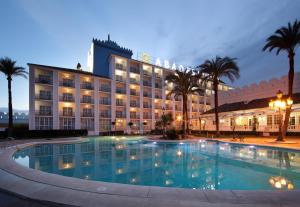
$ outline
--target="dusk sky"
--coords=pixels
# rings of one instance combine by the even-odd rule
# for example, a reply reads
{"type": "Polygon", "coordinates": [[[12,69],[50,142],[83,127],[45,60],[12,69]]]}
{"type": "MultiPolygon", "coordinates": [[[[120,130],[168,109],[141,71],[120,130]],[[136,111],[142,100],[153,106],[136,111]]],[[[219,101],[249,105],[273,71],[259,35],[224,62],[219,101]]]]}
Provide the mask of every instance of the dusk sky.
{"type": "MultiPolygon", "coordinates": [[[[93,38],[106,39],[109,32],[112,40],[123,46],[133,50],[135,59],[137,52],[145,52],[162,59],[168,59],[182,65],[193,66],[201,64],[205,59],[217,56],[215,55],[236,57],[241,70],[241,78],[232,84],[238,87],[287,74],[288,70],[288,60],[285,52],[278,56],[274,53],[262,52],[265,40],[270,35],[277,29],[296,19],[300,19],[300,0],[197,0],[193,1],[185,0],[155,1],[129,0],[125,1],[75,0],[2,0],[0,10],[1,37],[0,42],[0,57],[7,56],[17,61],[17,65],[28,68],[27,63],[33,63],[72,68],[79,62],[85,67],[87,60],[87,53],[93,38]]],[[[13,82],[13,103],[15,109],[28,109],[28,80],[16,77],[13,82]]],[[[1,90],[0,107],[7,107],[7,82],[4,75],[0,74],[0,84],[1,90]]],[[[295,69],[299,72],[300,62],[300,48],[295,59],[295,69]]]]}

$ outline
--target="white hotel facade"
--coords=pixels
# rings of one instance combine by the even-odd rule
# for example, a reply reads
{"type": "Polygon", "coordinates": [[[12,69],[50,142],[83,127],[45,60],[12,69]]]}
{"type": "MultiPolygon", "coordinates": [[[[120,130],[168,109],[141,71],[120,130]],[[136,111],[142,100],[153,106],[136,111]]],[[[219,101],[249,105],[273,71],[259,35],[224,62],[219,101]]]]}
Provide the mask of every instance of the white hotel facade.
{"type": "MultiPolygon", "coordinates": [[[[100,133],[112,131],[123,131],[126,133],[145,133],[155,128],[155,123],[163,113],[171,113],[175,120],[173,124],[177,128],[181,127],[182,107],[182,102],[180,98],[166,97],[173,85],[165,83],[166,76],[175,71],[148,62],[137,60],[131,58],[132,54],[131,50],[123,48],[113,41],[109,39],[105,41],[95,40],[94,38],[88,57],[88,71],[56,67],[29,63],[29,130],[61,129],[87,129],[90,135],[97,135],[100,133]]],[[[190,96],[188,106],[191,129],[198,130],[200,125],[199,118],[201,113],[211,108],[210,101],[211,90],[209,87],[204,94],[190,96]]],[[[220,90],[227,90],[231,88],[226,85],[220,85],[220,90]]]]}

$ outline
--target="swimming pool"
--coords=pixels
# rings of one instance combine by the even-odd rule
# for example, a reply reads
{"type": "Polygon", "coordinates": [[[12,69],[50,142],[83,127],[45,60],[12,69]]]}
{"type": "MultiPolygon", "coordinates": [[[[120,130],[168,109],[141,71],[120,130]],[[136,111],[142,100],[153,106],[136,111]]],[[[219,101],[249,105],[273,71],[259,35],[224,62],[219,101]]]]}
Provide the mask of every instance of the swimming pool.
{"type": "Polygon", "coordinates": [[[15,161],[24,166],[50,173],[66,176],[99,181],[139,185],[188,188],[195,189],[208,189],[215,190],[219,189],[242,190],[300,189],[300,152],[275,148],[241,145],[210,141],[168,142],[157,142],[145,140],[141,137],[130,138],[126,137],[101,137],[97,138],[90,138],[83,142],[71,144],[41,144],[19,150],[13,157],[15,161]]]}

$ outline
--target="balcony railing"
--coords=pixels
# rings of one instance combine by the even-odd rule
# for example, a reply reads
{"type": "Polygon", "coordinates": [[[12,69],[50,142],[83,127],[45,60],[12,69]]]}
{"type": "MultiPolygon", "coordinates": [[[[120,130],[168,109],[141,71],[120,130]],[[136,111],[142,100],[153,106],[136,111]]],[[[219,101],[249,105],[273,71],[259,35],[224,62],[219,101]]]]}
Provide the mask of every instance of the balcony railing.
{"type": "Polygon", "coordinates": [[[125,66],[121,65],[123,64],[116,63],[115,65],[116,69],[122,70],[126,70],[125,66]]]}
{"type": "Polygon", "coordinates": [[[40,111],[36,111],[36,114],[42,116],[52,116],[52,111],[48,110],[50,111],[46,110],[44,111],[38,110],[40,111]]]}
{"type": "Polygon", "coordinates": [[[144,70],[143,73],[145,76],[151,76],[151,73],[147,71],[144,70]]]}
{"type": "Polygon", "coordinates": [[[102,113],[101,111],[100,116],[100,118],[111,118],[111,114],[107,113],[102,113]]]}
{"type": "Polygon", "coordinates": [[[126,94],[126,90],[120,88],[116,88],[116,93],[122,94],[126,94]]]}
{"type": "Polygon", "coordinates": [[[151,82],[143,81],[143,86],[149,87],[153,87],[152,86],[151,82]]]}
{"type": "Polygon", "coordinates": [[[135,102],[131,102],[130,105],[130,107],[140,107],[140,104],[135,102]]]}
{"type": "Polygon", "coordinates": [[[133,119],[139,119],[140,118],[139,115],[130,115],[130,118],[133,119]]]}
{"type": "Polygon", "coordinates": [[[130,83],[133,84],[139,85],[140,84],[139,81],[133,78],[130,78],[130,83]]]}
{"type": "Polygon", "coordinates": [[[67,81],[61,81],[60,84],[60,86],[67,87],[69,87],[74,88],[75,86],[74,82],[72,81],[73,82],[67,81]]]}
{"type": "Polygon", "coordinates": [[[51,95],[37,94],[36,97],[36,99],[45,100],[52,100],[52,96],[51,95]]]}
{"type": "Polygon", "coordinates": [[[172,110],[174,109],[170,106],[166,105],[165,109],[168,110],[172,110]]]}
{"type": "Polygon", "coordinates": [[[85,117],[92,117],[95,115],[91,112],[84,112],[80,114],[82,115],[80,116],[85,117]]]}
{"type": "Polygon", "coordinates": [[[155,109],[162,109],[161,105],[155,105],[155,109]]]}
{"type": "Polygon", "coordinates": [[[90,104],[94,103],[94,100],[91,98],[81,98],[81,103],[90,103],[90,104]]]}
{"type": "Polygon", "coordinates": [[[145,104],[144,103],[143,108],[151,108],[153,107],[149,104],[145,104]]]}
{"type": "Polygon", "coordinates": [[[156,73],[155,72],[155,77],[159,79],[161,79],[162,76],[160,75],[162,74],[156,73]]]}
{"type": "Polygon", "coordinates": [[[60,113],[60,116],[75,116],[74,112],[70,112],[64,111],[60,113]]]}
{"type": "Polygon", "coordinates": [[[74,102],[74,97],[60,96],[59,100],[65,102],[74,102]]]}
{"type": "Polygon", "coordinates": [[[105,86],[104,85],[100,86],[100,89],[99,90],[103,92],[111,92],[111,88],[109,86],[105,86]]]}
{"type": "Polygon", "coordinates": [[[182,108],[180,107],[175,106],[175,110],[178,111],[182,111],[182,108]]]}
{"type": "Polygon", "coordinates": [[[138,92],[135,90],[130,90],[130,95],[139,96],[139,92],[138,92]]]}
{"type": "Polygon", "coordinates": [[[157,95],[156,93],[155,98],[158,99],[162,99],[162,96],[161,95],[157,95]]]}
{"type": "Polygon", "coordinates": [[[126,118],[126,114],[124,113],[121,114],[117,113],[116,114],[116,118],[126,118]]]}
{"type": "Polygon", "coordinates": [[[153,96],[149,93],[144,93],[143,96],[146,97],[152,98],[151,97],[153,96]]]}
{"type": "Polygon", "coordinates": [[[92,84],[81,84],[81,89],[93,90],[94,88],[92,84]]]}
{"type": "Polygon", "coordinates": [[[100,104],[105,105],[111,105],[111,101],[110,100],[100,99],[99,102],[100,104]]]}
{"type": "Polygon", "coordinates": [[[148,115],[145,115],[144,113],[143,118],[144,119],[152,119],[152,117],[148,115]]]}
{"type": "Polygon", "coordinates": [[[139,69],[134,67],[130,67],[130,72],[140,74],[140,70],[139,69]]]}
{"type": "Polygon", "coordinates": [[[52,85],[52,80],[50,76],[39,76],[39,77],[35,79],[36,84],[37,83],[44,84],[48,84],[52,85]]]}
{"type": "Polygon", "coordinates": [[[116,105],[117,106],[125,106],[125,103],[123,102],[118,102],[117,100],[116,105]]]}
{"type": "Polygon", "coordinates": [[[116,81],[123,82],[125,82],[125,78],[121,77],[123,76],[116,75],[116,77],[115,75],[116,81]]]}

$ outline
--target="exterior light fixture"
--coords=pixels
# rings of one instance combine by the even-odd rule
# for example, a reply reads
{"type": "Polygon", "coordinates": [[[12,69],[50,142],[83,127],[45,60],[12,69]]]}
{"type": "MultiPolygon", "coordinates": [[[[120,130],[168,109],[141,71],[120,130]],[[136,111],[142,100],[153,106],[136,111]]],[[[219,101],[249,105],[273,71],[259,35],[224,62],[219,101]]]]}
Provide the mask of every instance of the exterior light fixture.
{"type": "Polygon", "coordinates": [[[274,176],[269,179],[269,184],[270,182],[271,186],[277,189],[285,189],[290,190],[294,189],[294,184],[289,180],[282,176],[274,176]]]}

